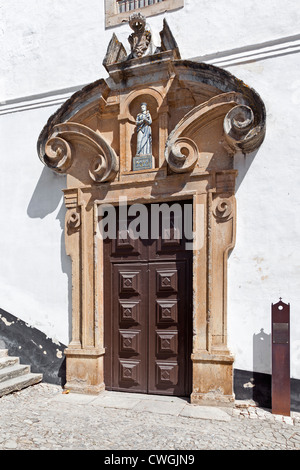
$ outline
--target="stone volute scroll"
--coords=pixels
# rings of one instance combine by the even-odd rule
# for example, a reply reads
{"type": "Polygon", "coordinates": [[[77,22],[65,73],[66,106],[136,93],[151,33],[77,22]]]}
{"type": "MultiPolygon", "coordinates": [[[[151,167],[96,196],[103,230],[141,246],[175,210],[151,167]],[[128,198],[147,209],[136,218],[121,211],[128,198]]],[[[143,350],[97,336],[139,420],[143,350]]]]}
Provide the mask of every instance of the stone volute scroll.
{"type": "Polygon", "coordinates": [[[229,155],[233,155],[240,151],[247,154],[257,149],[261,144],[264,138],[265,132],[265,111],[263,106],[255,94],[252,97],[247,90],[247,94],[239,92],[232,92],[222,93],[195,107],[184,116],[169,135],[166,144],[165,153],[165,157],[169,167],[174,173],[181,173],[191,171],[199,163],[199,159],[203,145],[201,141],[201,131],[216,119],[222,119],[223,123],[223,146],[229,155]]]}
{"type": "Polygon", "coordinates": [[[71,167],[74,161],[74,154],[76,154],[76,146],[79,145],[85,146],[90,149],[89,153],[91,157],[88,162],[88,170],[86,173],[94,183],[102,183],[108,181],[113,180],[118,170],[118,159],[115,152],[102,136],[82,124],[69,122],[67,123],[56,124],[53,128],[52,134],[46,142],[45,147],[45,153],[42,159],[46,165],[53,170],[59,173],[64,173],[71,170],[71,167]]]}
{"type": "Polygon", "coordinates": [[[67,216],[66,224],[68,232],[68,234],[72,233],[77,230],[79,229],[81,222],[79,209],[78,211],[75,207],[75,209],[69,210],[67,216]]]}
{"type": "Polygon", "coordinates": [[[241,151],[246,154],[256,149],[261,144],[263,132],[261,132],[263,123],[256,125],[253,111],[251,107],[241,104],[232,108],[226,115],[224,121],[224,132],[229,146],[234,150],[241,151]]]}
{"type": "Polygon", "coordinates": [[[230,198],[222,198],[221,200],[217,200],[213,211],[214,215],[218,220],[225,221],[232,215],[232,204],[230,198]]]}

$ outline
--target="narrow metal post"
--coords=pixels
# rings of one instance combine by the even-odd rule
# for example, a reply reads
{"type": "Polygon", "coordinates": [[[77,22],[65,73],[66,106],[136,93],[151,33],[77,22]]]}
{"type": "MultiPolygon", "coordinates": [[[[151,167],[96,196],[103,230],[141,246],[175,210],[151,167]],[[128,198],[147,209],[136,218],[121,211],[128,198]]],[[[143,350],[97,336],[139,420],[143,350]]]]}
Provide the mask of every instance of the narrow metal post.
{"type": "Polygon", "coordinates": [[[272,304],[272,413],[281,415],[290,416],[290,305],[282,302],[281,297],[279,302],[275,304],[272,304]]]}

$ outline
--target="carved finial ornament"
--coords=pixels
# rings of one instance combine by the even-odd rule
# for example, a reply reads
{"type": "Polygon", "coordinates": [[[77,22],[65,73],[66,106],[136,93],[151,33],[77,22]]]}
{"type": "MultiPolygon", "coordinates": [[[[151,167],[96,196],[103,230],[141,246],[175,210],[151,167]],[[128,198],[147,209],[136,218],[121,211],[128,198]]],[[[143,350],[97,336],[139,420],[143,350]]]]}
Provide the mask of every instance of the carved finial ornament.
{"type": "Polygon", "coordinates": [[[149,27],[146,27],[146,18],[139,13],[135,13],[130,16],[129,20],[129,24],[132,30],[134,31],[128,38],[129,43],[131,47],[131,53],[129,58],[139,58],[144,56],[148,52],[150,48],[152,35],[149,27]]]}

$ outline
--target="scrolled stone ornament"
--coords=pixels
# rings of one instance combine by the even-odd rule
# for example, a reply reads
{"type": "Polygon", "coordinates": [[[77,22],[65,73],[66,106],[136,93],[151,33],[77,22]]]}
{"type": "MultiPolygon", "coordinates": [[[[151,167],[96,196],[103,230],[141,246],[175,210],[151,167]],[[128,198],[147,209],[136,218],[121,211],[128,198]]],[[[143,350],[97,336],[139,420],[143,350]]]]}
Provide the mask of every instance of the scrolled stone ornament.
{"type": "Polygon", "coordinates": [[[232,212],[232,204],[230,199],[228,198],[223,198],[225,199],[221,199],[217,204],[213,212],[214,212],[215,217],[219,219],[226,220],[229,218],[232,212]]]}
{"type": "Polygon", "coordinates": [[[54,136],[49,139],[46,143],[45,150],[45,162],[49,167],[58,172],[64,172],[70,167],[72,162],[71,157],[71,149],[69,143],[65,140],[60,137],[54,136]]]}
{"type": "Polygon", "coordinates": [[[167,146],[166,149],[165,156],[170,169],[176,173],[181,173],[186,172],[192,170],[196,163],[198,159],[199,153],[198,147],[194,141],[188,138],[184,137],[180,137],[172,144],[167,146]]]}
{"type": "Polygon", "coordinates": [[[92,160],[89,170],[89,174],[93,181],[97,183],[103,182],[102,181],[104,176],[107,170],[107,163],[104,157],[100,154],[97,157],[92,160]]]}
{"type": "Polygon", "coordinates": [[[244,153],[249,153],[257,147],[257,140],[261,138],[261,127],[255,125],[255,117],[251,107],[244,105],[237,105],[230,110],[226,115],[224,121],[224,130],[227,142],[232,149],[236,150],[240,150],[244,153]]]}
{"type": "Polygon", "coordinates": [[[67,223],[68,229],[75,230],[79,228],[81,224],[81,222],[80,213],[75,210],[71,210],[67,218],[67,223]]]}
{"type": "Polygon", "coordinates": [[[45,155],[43,158],[44,163],[49,167],[54,170],[61,173],[67,172],[76,157],[76,147],[80,144],[88,148],[90,153],[95,156],[89,168],[89,175],[94,182],[101,183],[114,179],[119,167],[118,158],[115,152],[102,136],[86,126],[78,123],[68,122],[55,125],[53,129],[53,133],[46,143],[45,148],[45,155]]]}

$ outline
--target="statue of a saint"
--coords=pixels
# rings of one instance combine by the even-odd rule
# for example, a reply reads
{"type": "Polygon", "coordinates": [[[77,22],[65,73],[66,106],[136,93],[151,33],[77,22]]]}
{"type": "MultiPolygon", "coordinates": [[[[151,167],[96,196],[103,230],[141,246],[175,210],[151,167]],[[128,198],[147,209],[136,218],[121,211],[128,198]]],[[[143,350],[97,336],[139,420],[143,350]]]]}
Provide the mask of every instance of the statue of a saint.
{"type": "Polygon", "coordinates": [[[152,119],[149,110],[147,110],[147,103],[141,103],[141,112],[137,116],[136,120],[137,132],[137,147],[136,156],[141,156],[143,155],[152,156],[152,134],[151,129],[152,119]]]}

